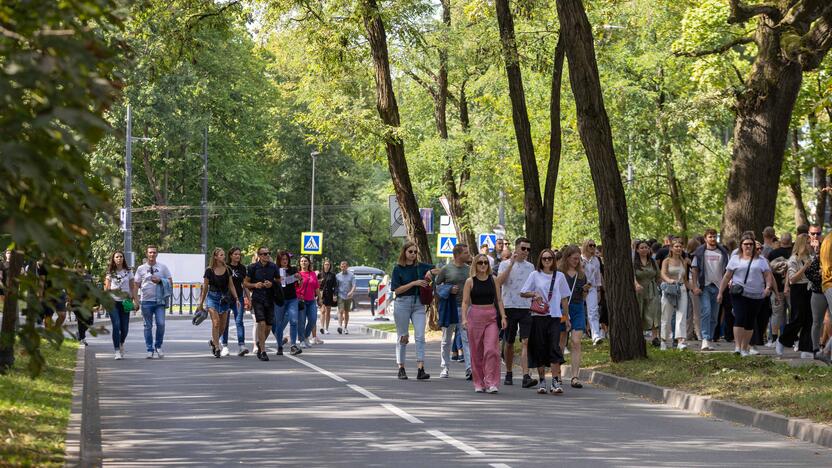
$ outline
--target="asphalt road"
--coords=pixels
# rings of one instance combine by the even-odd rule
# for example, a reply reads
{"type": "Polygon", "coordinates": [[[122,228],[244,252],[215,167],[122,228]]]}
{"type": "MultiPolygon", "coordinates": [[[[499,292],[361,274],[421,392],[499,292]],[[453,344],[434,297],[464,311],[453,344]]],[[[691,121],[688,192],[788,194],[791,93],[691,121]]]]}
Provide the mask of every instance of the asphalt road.
{"type": "Polygon", "coordinates": [[[409,364],[410,381],[397,381],[393,345],[355,333],[348,336],[326,335],[326,343],[306,351],[297,358],[270,355],[270,362],[262,362],[251,356],[214,359],[207,345],[210,329],[207,322],[198,328],[183,320],[168,320],[164,359],[145,360],[141,323],[131,323],[126,360],[114,361],[108,335],[90,339],[98,361],[102,445],[105,466],[225,465],[404,466],[618,466],[832,466],[832,450],[739,425],[693,415],[629,395],[587,385],[580,390],[567,387],[563,396],[540,395],[521,387],[517,376],[513,387],[502,387],[498,395],[474,394],[471,383],[464,380],[464,365],[453,363],[451,379],[438,379],[438,343],[428,343],[428,370],[434,376],[428,381],[416,381],[415,362],[409,364]]]}

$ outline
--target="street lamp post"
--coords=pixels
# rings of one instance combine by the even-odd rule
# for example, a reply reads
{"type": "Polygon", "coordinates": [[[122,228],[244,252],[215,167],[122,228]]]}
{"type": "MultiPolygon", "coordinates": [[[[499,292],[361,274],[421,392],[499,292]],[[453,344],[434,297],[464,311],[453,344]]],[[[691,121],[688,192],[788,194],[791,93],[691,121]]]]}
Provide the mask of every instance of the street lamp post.
{"type": "Polygon", "coordinates": [[[311,151],[310,155],[312,159],[312,177],[311,194],[310,217],[310,232],[314,230],[314,211],[315,189],[316,165],[316,158],[320,153],[317,151],[311,151]]]}

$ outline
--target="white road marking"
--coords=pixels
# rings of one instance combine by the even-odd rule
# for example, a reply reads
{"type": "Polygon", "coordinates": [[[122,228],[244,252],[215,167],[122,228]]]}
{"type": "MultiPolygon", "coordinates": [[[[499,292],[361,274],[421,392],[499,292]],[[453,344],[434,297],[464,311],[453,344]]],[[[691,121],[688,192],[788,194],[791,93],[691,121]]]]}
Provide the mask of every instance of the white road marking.
{"type": "Polygon", "coordinates": [[[371,400],[381,401],[382,399],[376,395],[360,386],[352,384],[348,384],[347,386],[371,400]]]}
{"type": "Polygon", "coordinates": [[[426,430],[427,433],[448,444],[453,446],[458,449],[472,456],[476,456],[480,457],[485,455],[484,453],[440,431],[436,430],[426,430]]]}
{"type": "Polygon", "coordinates": [[[331,372],[319,367],[304,360],[290,355],[289,358],[310,368],[338,382],[346,384],[347,380],[331,372]]]}
{"type": "Polygon", "coordinates": [[[403,410],[391,404],[386,403],[382,403],[382,406],[392,413],[399,416],[404,419],[411,423],[416,424],[421,424],[424,422],[419,419],[409,414],[403,410]]]}
{"type": "Polygon", "coordinates": [[[489,465],[492,467],[495,468],[511,468],[510,465],[509,465],[502,463],[494,463],[489,465]]]}

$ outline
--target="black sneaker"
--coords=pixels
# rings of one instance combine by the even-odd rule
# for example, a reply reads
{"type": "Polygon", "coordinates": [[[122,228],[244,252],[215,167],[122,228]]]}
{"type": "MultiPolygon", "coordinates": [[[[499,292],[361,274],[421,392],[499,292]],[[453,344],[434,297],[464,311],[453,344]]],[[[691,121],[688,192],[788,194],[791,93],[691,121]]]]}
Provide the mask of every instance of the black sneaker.
{"type": "Polygon", "coordinates": [[[290,354],[293,355],[297,355],[302,353],[302,350],[298,347],[296,345],[292,345],[290,349],[290,354]]]}
{"type": "Polygon", "coordinates": [[[659,347],[661,342],[659,338],[657,337],[652,339],[651,343],[653,347],[659,347]]]}
{"type": "Polygon", "coordinates": [[[511,372],[506,372],[504,383],[504,385],[513,385],[513,373],[511,372]]]}
{"type": "Polygon", "coordinates": [[[523,381],[522,386],[524,388],[530,388],[534,387],[538,383],[537,379],[535,379],[531,378],[529,374],[525,374],[523,377],[523,381]]]}
{"type": "Polygon", "coordinates": [[[424,368],[419,368],[417,372],[417,380],[426,380],[430,379],[430,375],[425,372],[424,368]]]}
{"type": "Polygon", "coordinates": [[[466,380],[468,381],[472,381],[472,370],[470,369],[466,369],[466,380]]]}
{"type": "Polygon", "coordinates": [[[209,346],[211,347],[212,353],[212,354],[216,354],[216,348],[212,340],[209,340],[209,346]]]}
{"type": "Polygon", "coordinates": [[[398,379],[403,380],[407,380],[408,378],[404,367],[400,367],[398,370],[398,379]]]}
{"type": "Polygon", "coordinates": [[[257,356],[259,360],[264,361],[270,361],[266,352],[259,352],[257,356]]]}
{"type": "Polygon", "coordinates": [[[284,354],[283,351],[283,347],[278,347],[278,348],[275,355],[278,356],[282,356],[284,354]]]}
{"type": "Polygon", "coordinates": [[[215,348],[213,353],[215,358],[221,358],[221,349],[217,348],[215,348]]]}
{"type": "Polygon", "coordinates": [[[340,327],[338,327],[337,330],[338,333],[341,334],[343,333],[343,329],[340,327]]]}
{"type": "Polygon", "coordinates": [[[552,381],[550,389],[550,393],[553,394],[562,394],[563,392],[562,382],[560,378],[553,378],[552,381]]]}

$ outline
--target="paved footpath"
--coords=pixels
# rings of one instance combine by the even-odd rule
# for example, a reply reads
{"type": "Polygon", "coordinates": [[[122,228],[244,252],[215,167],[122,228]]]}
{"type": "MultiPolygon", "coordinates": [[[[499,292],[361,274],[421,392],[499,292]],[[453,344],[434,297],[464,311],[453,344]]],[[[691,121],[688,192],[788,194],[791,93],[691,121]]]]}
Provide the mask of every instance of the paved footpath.
{"type": "Polygon", "coordinates": [[[186,320],[168,320],[164,359],[145,360],[141,324],[131,323],[126,360],[114,361],[108,335],[89,340],[98,360],[102,447],[105,466],[214,466],[238,464],[253,466],[301,465],[308,466],[513,466],[746,466],[751,467],[832,466],[832,450],[750,428],[690,414],[602,388],[567,389],[563,396],[539,395],[518,385],[503,387],[498,395],[475,394],[470,383],[464,380],[464,365],[453,363],[451,379],[438,379],[438,343],[428,345],[429,381],[417,381],[411,348],[408,382],[395,379],[394,345],[356,333],[347,336],[327,335],[325,344],[309,349],[297,358],[270,355],[271,361],[262,363],[252,356],[214,359],[207,344],[210,329],[207,323],[195,328],[186,320]]]}

